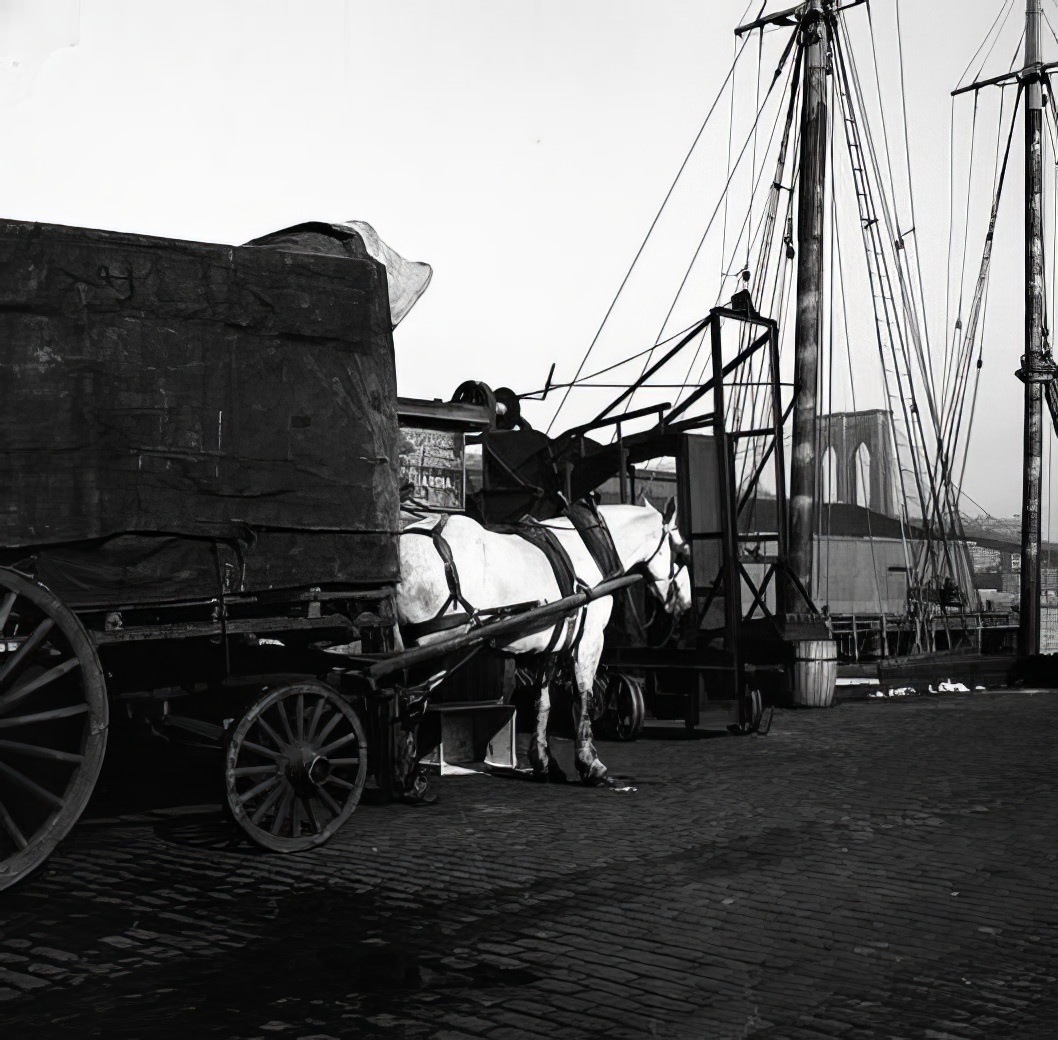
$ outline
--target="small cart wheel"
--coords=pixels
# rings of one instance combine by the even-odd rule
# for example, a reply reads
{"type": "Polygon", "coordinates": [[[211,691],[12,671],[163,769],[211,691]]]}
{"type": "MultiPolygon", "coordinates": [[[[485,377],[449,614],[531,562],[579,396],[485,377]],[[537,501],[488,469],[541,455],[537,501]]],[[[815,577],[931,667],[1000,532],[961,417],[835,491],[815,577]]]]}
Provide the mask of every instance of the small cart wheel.
{"type": "Polygon", "coordinates": [[[760,731],[764,708],[762,695],[759,689],[753,688],[747,690],[742,699],[740,706],[740,720],[738,724],[729,728],[739,735],[749,735],[760,731]]]}
{"type": "Polygon", "coordinates": [[[275,687],[254,703],[230,732],[225,759],[225,793],[227,805],[236,822],[252,841],[273,852],[297,852],[325,843],[356,809],[367,776],[367,754],[365,733],[356,712],[332,688],[322,683],[309,681],[275,687]]]}
{"type": "Polygon", "coordinates": [[[611,679],[608,673],[601,666],[596,673],[588,703],[589,717],[592,724],[606,726],[606,714],[608,703],[608,690],[611,679]]]}
{"type": "Polygon", "coordinates": [[[623,673],[615,673],[612,678],[610,692],[612,709],[614,717],[614,731],[618,739],[625,741],[635,741],[641,733],[645,720],[645,705],[641,681],[623,673]]]}
{"type": "Polygon", "coordinates": [[[0,891],[41,865],[80,817],[97,782],[105,752],[108,720],[105,679],[94,645],[79,619],[48,588],[17,572],[0,568],[0,891]]]}

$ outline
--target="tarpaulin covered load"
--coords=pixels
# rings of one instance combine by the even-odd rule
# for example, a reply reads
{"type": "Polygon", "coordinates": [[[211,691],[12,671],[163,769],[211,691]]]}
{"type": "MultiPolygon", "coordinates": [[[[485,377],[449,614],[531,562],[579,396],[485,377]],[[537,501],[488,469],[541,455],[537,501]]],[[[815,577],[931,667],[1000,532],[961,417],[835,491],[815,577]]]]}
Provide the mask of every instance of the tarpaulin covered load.
{"type": "Polygon", "coordinates": [[[335,255],[370,256],[384,264],[387,272],[388,292],[392,326],[396,327],[426,290],[432,277],[432,268],[426,263],[407,260],[381,240],[374,228],[366,222],[351,220],[338,224],[315,222],[303,223],[253,240],[248,245],[264,245],[291,251],[321,252],[335,255]]]}
{"type": "Polygon", "coordinates": [[[62,595],[64,581],[86,601],[95,576],[136,592],[134,599],[179,598],[216,586],[218,573],[225,573],[229,590],[303,586],[328,582],[377,583],[397,577],[398,485],[395,369],[385,267],[351,243],[338,255],[195,243],[83,229],[0,220],[0,487],[0,544],[6,557],[35,555],[62,595]]]}

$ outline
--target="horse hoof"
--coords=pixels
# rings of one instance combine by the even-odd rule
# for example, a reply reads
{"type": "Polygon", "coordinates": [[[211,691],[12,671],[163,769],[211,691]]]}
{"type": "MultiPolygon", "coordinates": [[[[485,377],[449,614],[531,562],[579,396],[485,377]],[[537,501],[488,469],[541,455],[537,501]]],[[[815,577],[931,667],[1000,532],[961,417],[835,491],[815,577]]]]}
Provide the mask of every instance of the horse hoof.
{"type": "Polygon", "coordinates": [[[436,804],[438,797],[432,789],[429,778],[425,773],[417,772],[406,789],[401,799],[404,804],[420,807],[436,804]]]}
{"type": "Polygon", "coordinates": [[[604,786],[607,782],[608,774],[605,766],[597,758],[589,768],[581,773],[581,779],[582,783],[588,786],[604,786]]]}

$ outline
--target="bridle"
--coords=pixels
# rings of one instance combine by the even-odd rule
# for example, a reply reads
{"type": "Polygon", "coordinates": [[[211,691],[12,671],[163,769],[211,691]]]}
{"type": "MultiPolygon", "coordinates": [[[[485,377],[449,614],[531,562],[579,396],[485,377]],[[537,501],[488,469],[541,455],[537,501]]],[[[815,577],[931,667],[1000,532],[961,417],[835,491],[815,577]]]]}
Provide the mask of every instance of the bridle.
{"type": "Polygon", "coordinates": [[[641,565],[649,572],[649,565],[661,551],[667,540],[670,550],[668,584],[663,602],[666,609],[675,601],[678,591],[675,579],[680,570],[687,567],[690,557],[690,549],[686,544],[677,542],[669,528],[663,525],[661,537],[658,544],[654,550],[641,565]]]}

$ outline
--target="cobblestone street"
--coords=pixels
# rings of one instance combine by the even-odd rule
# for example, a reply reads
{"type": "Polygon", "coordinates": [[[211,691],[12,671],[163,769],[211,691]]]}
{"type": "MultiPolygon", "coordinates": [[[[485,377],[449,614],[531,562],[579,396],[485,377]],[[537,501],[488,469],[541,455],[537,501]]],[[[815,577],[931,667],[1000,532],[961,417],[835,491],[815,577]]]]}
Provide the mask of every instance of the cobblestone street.
{"type": "Polygon", "coordinates": [[[290,858],[259,852],[245,843],[214,803],[152,809],[149,790],[94,806],[43,869],[0,899],[0,1022],[10,1037],[422,1038],[512,1040],[544,1036],[636,1038],[1052,1038],[1058,1021],[1058,852],[1056,694],[1012,691],[839,704],[830,711],[777,711],[769,734],[743,738],[652,728],[638,743],[599,745],[612,772],[635,779],[637,791],[592,790],[481,776],[443,778],[433,808],[364,805],[329,846],[290,858]]]}

